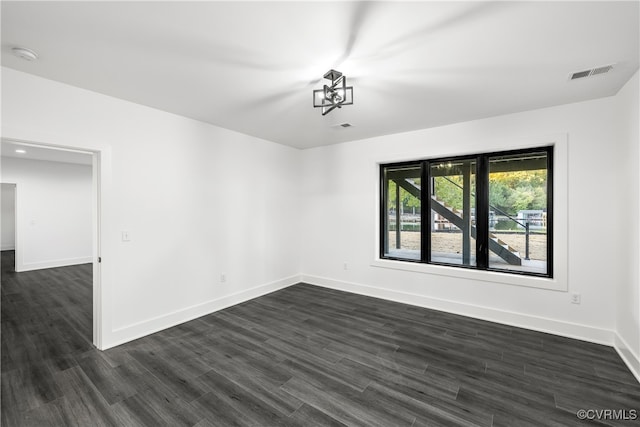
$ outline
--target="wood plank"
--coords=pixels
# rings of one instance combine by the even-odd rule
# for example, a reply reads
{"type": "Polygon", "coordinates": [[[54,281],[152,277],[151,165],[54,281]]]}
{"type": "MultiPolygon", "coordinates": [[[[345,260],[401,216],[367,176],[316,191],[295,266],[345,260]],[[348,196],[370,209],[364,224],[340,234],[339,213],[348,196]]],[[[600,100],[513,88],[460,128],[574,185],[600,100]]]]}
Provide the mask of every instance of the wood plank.
{"type": "MultiPolygon", "coordinates": [[[[2,333],[2,426],[138,426],[161,425],[209,427],[214,426],[420,426],[433,425],[478,426],[581,425],[574,412],[581,408],[639,409],[640,386],[613,348],[428,309],[303,284],[299,284],[102,352],[91,346],[91,264],[21,273],[11,272],[12,253],[2,255],[1,321],[2,333]]],[[[630,425],[625,421],[607,420],[606,425],[630,425]]]]}

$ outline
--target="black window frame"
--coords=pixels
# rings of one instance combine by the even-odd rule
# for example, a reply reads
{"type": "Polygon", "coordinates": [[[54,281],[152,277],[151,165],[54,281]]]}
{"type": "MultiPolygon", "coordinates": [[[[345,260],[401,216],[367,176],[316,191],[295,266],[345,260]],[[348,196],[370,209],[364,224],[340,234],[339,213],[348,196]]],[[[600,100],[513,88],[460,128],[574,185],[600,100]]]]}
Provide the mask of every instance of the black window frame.
{"type": "Polygon", "coordinates": [[[379,194],[380,208],[379,229],[380,233],[379,246],[379,259],[450,267],[502,273],[506,274],[547,278],[552,279],[554,275],[553,255],[554,225],[553,199],[554,153],[554,145],[548,145],[530,148],[479,153],[455,156],[421,159],[410,161],[379,164],[380,190],[379,194]],[[489,236],[490,232],[489,219],[489,174],[490,168],[489,159],[493,157],[532,154],[541,152],[546,153],[547,165],[547,183],[546,187],[547,209],[547,272],[543,273],[496,268],[489,265],[489,236]],[[458,161],[475,159],[476,167],[475,207],[476,225],[476,265],[468,265],[431,261],[431,242],[430,223],[432,198],[430,194],[431,188],[431,166],[435,164],[458,161]],[[421,167],[421,201],[427,201],[420,204],[421,222],[420,238],[421,242],[419,259],[404,258],[385,254],[386,244],[388,240],[387,217],[388,213],[387,206],[385,174],[386,169],[391,168],[412,167],[421,167]]]}

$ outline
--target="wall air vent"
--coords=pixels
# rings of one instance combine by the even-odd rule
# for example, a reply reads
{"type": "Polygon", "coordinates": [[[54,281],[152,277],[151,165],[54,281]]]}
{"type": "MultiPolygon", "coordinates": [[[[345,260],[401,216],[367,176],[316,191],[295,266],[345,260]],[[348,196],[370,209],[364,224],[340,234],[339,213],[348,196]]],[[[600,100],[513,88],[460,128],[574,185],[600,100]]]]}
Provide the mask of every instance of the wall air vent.
{"type": "Polygon", "coordinates": [[[572,73],[569,80],[574,80],[588,77],[607,73],[613,69],[613,65],[608,65],[604,66],[586,70],[572,73]]]}

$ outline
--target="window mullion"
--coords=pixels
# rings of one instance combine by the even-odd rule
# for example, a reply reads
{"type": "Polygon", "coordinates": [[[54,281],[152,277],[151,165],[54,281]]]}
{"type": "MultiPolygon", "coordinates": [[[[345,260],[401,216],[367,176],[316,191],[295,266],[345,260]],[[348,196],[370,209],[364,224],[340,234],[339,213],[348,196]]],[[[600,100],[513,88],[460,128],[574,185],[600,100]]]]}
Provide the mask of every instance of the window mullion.
{"type": "Polygon", "coordinates": [[[477,161],[476,198],[476,264],[478,269],[486,270],[488,268],[489,256],[489,164],[487,155],[479,155],[477,161]]]}
{"type": "Polygon", "coordinates": [[[554,184],[553,186],[554,168],[554,156],[553,147],[548,147],[546,151],[547,155],[547,231],[547,273],[548,277],[553,277],[553,271],[554,267],[553,258],[553,250],[554,230],[553,226],[554,222],[553,193],[554,184]]]}
{"type": "Polygon", "coordinates": [[[380,196],[380,219],[379,230],[380,234],[379,253],[380,258],[383,258],[387,250],[388,240],[388,234],[386,230],[387,226],[386,210],[387,200],[387,196],[385,174],[385,168],[381,166],[380,171],[379,179],[380,191],[379,198],[380,196]]]}
{"type": "Polygon", "coordinates": [[[430,259],[431,245],[430,219],[431,215],[431,198],[430,194],[431,190],[429,167],[429,161],[425,161],[420,165],[422,166],[421,175],[421,225],[421,262],[428,263],[430,259]]]}

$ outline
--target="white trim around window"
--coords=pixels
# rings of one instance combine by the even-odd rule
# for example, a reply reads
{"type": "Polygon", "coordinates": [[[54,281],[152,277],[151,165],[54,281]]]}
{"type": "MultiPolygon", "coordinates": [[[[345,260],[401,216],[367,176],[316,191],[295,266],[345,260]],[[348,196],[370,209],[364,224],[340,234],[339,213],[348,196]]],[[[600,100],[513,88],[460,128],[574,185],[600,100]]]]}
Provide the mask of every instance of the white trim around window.
{"type": "Polygon", "coordinates": [[[553,197],[554,219],[553,254],[554,278],[548,278],[511,274],[507,272],[486,271],[439,265],[424,264],[407,261],[381,259],[379,255],[380,204],[380,164],[454,156],[473,155],[479,151],[454,151],[431,156],[428,152],[381,158],[377,159],[372,166],[371,178],[374,182],[375,195],[374,199],[375,225],[371,266],[380,268],[400,270],[424,274],[454,277],[478,281],[530,287],[566,292],[568,288],[568,139],[566,133],[550,136],[498,143],[492,147],[484,147],[481,152],[494,152],[532,148],[552,145],[554,149],[553,163],[553,197]]]}

